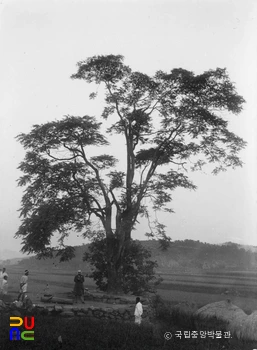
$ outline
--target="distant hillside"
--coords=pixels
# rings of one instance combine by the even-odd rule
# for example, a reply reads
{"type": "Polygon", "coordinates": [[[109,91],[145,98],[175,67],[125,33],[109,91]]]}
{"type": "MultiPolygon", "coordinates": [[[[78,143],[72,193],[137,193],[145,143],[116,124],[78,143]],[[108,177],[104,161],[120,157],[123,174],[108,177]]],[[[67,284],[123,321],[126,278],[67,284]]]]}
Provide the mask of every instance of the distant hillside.
{"type": "Polygon", "coordinates": [[[21,260],[25,259],[27,258],[11,258],[13,259],[0,260],[0,265],[1,267],[5,267],[7,266],[19,264],[21,260]]]}
{"type": "Polygon", "coordinates": [[[206,270],[220,269],[235,270],[249,270],[257,268],[257,253],[249,249],[246,249],[237,244],[229,242],[229,244],[217,245],[205,243],[199,241],[187,240],[183,241],[176,241],[172,243],[167,251],[161,251],[158,247],[158,242],[152,241],[145,241],[144,245],[152,251],[152,256],[158,263],[160,269],[167,269],[177,271],[182,270],[182,271],[195,269],[206,270]]]}
{"type": "MultiPolygon", "coordinates": [[[[192,240],[176,241],[172,242],[170,246],[166,251],[162,251],[158,241],[154,240],[140,241],[145,247],[151,251],[152,255],[152,260],[156,260],[158,264],[158,271],[182,271],[205,270],[238,270],[245,271],[257,268],[257,254],[254,247],[243,248],[236,244],[231,242],[221,245],[215,245],[192,240]]],[[[85,274],[90,271],[90,266],[85,262],[83,262],[83,255],[89,245],[75,247],[75,258],[68,262],[59,263],[59,258],[38,260],[34,257],[21,260],[19,264],[25,268],[37,268],[41,270],[64,269],[68,271],[73,271],[81,268],[85,274]]]]}
{"type": "Polygon", "coordinates": [[[19,252],[6,249],[2,250],[0,250],[0,261],[6,260],[9,259],[19,258],[22,257],[22,253],[19,252]]]}
{"type": "Polygon", "coordinates": [[[24,259],[24,255],[22,255],[22,253],[16,251],[8,250],[1,250],[0,253],[0,267],[4,267],[10,265],[14,265],[16,264],[23,259],[24,259]]]}

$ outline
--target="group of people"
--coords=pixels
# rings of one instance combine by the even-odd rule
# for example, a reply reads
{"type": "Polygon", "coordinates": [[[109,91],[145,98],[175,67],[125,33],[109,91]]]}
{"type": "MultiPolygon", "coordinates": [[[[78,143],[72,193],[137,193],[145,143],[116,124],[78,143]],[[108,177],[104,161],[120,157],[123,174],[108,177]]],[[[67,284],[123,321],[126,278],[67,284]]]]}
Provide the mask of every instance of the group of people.
{"type": "MultiPolygon", "coordinates": [[[[79,298],[83,304],[84,303],[84,277],[82,274],[81,270],[79,270],[74,278],[74,284],[75,282],[74,289],[75,303],[77,303],[79,298]]],[[[28,284],[28,279],[29,271],[25,270],[24,274],[21,278],[20,281],[20,287],[19,294],[17,300],[23,302],[25,298],[27,292],[28,284]]],[[[8,275],[6,271],[6,268],[3,268],[0,272],[0,294],[4,294],[6,295],[8,291],[8,275]]],[[[143,310],[142,304],[139,297],[137,297],[136,300],[136,305],[134,314],[135,318],[135,323],[140,325],[141,323],[142,318],[143,310]]]]}
{"type": "MultiPolygon", "coordinates": [[[[25,270],[24,275],[21,277],[20,282],[20,287],[19,294],[17,300],[19,301],[23,301],[27,292],[28,280],[29,271],[27,270],[25,270]]],[[[8,275],[6,271],[6,268],[2,268],[2,270],[0,270],[0,294],[7,295],[8,293],[8,275]]]]}
{"type": "MultiPolygon", "coordinates": [[[[79,302],[78,301],[78,297],[80,299],[82,303],[86,303],[84,301],[84,277],[82,274],[81,270],[78,270],[77,274],[74,278],[75,285],[74,286],[74,290],[73,290],[75,298],[75,303],[79,302]]],[[[139,325],[140,325],[142,321],[143,307],[139,297],[137,297],[136,300],[136,304],[134,313],[135,319],[135,323],[139,325]]]]}

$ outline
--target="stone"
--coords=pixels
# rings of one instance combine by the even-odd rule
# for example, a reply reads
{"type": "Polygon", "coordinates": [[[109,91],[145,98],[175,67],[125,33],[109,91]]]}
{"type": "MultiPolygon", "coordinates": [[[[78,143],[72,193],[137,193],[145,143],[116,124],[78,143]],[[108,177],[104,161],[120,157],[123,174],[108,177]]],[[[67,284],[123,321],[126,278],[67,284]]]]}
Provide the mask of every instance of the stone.
{"type": "Polygon", "coordinates": [[[121,308],[118,310],[120,314],[123,314],[127,312],[127,309],[125,308],[121,308]]]}
{"type": "Polygon", "coordinates": [[[103,309],[104,311],[110,313],[108,312],[113,312],[114,309],[110,307],[107,307],[103,309]]]}
{"type": "Polygon", "coordinates": [[[23,304],[21,301],[14,301],[11,305],[10,304],[11,308],[22,308],[23,304]]]}
{"type": "Polygon", "coordinates": [[[63,307],[59,305],[55,305],[54,308],[55,311],[58,312],[62,312],[63,311],[63,307]]]}
{"type": "Polygon", "coordinates": [[[98,308],[93,307],[95,306],[91,306],[87,308],[89,309],[87,310],[94,311],[92,310],[97,310],[98,308]]]}
{"type": "Polygon", "coordinates": [[[46,309],[50,312],[52,312],[56,309],[53,307],[46,307],[46,309]]]}

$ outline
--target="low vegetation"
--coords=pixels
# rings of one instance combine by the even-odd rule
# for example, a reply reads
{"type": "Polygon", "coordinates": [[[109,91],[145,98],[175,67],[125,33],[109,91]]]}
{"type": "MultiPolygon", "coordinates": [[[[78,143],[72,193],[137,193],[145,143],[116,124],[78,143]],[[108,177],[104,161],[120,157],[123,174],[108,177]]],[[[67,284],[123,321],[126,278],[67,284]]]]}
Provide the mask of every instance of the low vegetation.
{"type": "MultiPolygon", "coordinates": [[[[157,268],[157,263],[151,260],[151,252],[138,242],[132,240],[126,245],[122,263],[119,271],[120,275],[120,281],[121,291],[125,293],[131,292],[131,293],[139,295],[146,291],[153,290],[153,288],[161,282],[161,278],[155,278],[155,268],[157,268]]],[[[101,238],[93,241],[88,247],[88,252],[85,253],[83,260],[89,262],[93,270],[89,277],[93,278],[98,288],[102,291],[108,291],[108,271],[107,267],[108,263],[106,258],[107,252],[107,242],[105,238],[101,238]]]]}
{"type": "Polygon", "coordinates": [[[98,321],[91,319],[80,319],[78,323],[78,318],[61,318],[57,316],[51,316],[35,315],[35,340],[29,344],[24,341],[9,341],[9,319],[7,315],[0,314],[1,327],[0,330],[0,348],[5,350],[24,349],[56,350],[60,348],[60,344],[57,337],[62,336],[62,349],[67,350],[72,349],[107,350],[156,350],[161,349],[190,350],[249,350],[255,348],[257,344],[252,342],[243,342],[231,337],[225,337],[225,324],[213,318],[203,323],[200,319],[187,312],[172,307],[158,296],[153,299],[153,305],[155,310],[156,318],[155,323],[144,323],[140,326],[128,322],[98,321]],[[199,334],[196,338],[185,338],[185,333],[194,331],[199,334]],[[211,332],[223,332],[221,338],[211,337],[211,332]],[[206,338],[200,338],[200,331],[210,333],[206,333],[206,338]],[[171,340],[165,339],[165,332],[167,337],[167,333],[172,334],[171,340]],[[180,330],[182,337],[177,336],[180,330]]]}

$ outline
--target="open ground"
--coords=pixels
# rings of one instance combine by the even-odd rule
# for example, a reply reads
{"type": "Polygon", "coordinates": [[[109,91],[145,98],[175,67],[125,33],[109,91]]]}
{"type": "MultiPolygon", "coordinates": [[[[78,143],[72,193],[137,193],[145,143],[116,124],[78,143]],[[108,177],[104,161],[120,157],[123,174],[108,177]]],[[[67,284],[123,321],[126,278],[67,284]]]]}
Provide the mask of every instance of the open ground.
{"type": "MultiPolygon", "coordinates": [[[[163,278],[163,282],[159,287],[157,291],[160,296],[173,304],[182,303],[194,304],[198,308],[209,303],[228,299],[249,314],[257,309],[257,273],[235,271],[229,272],[214,272],[216,273],[207,272],[199,274],[160,272],[160,276],[163,278]]],[[[71,294],[74,284],[73,280],[76,272],[68,271],[59,267],[46,270],[30,269],[28,290],[28,294],[34,303],[38,302],[43,294],[48,293],[60,297],[66,297],[71,294]]],[[[19,280],[24,271],[24,267],[18,265],[8,266],[9,281],[9,293],[15,300],[19,290],[19,280]]],[[[85,277],[85,286],[90,290],[96,290],[96,285],[92,279],[85,277]]]]}

